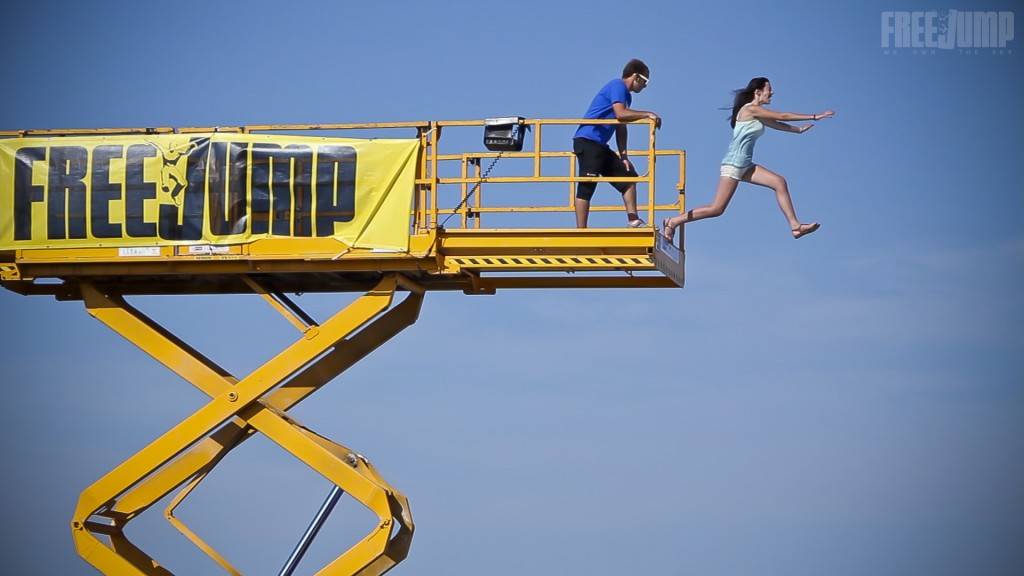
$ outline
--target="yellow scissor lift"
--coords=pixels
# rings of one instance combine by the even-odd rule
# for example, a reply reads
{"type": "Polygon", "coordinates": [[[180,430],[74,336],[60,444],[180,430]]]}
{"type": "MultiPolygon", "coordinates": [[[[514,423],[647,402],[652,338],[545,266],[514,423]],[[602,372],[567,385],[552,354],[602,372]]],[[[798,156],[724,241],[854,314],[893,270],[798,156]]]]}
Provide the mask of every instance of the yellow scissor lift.
{"type": "MultiPolygon", "coordinates": [[[[379,520],[366,536],[316,573],[327,575],[381,575],[406,557],[414,529],[407,498],[383,479],[368,460],[355,451],[315,433],[290,417],[287,411],[415,321],[427,290],[461,290],[468,294],[491,294],[503,288],[652,288],[682,286],[685,271],[681,237],[678,246],[664,240],[655,228],[484,228],[484,215],[502,213],[514,221],[516,213],[573,212],[574,185],[579,181],[638,182],[638,206],[648,223],[656,223],[656,212],[684,210],[685,152],[655,149],[655,125],[649,120],[634,122],[648,128],[647,148],[629,152],[633,159],[645,159],[646,172],[635,178],[589,178],[576,176],[573,153],[541,149],[544,127],[617,123],[613,120],[521,119],[519,123],[532,129],[532,151],[441,153],[440,134],[467,127],[483,127],[484,120],[356,124],[264,125],[227,128],[47,130],[0,132],[1,137],[228,132],[241,133],[413,129],[420,143],[408,252],[388,252],[351,248],[332,238],[276,238],[199,250],[167,245],[147,256],[122,258],[115,247],[18,250],[0,253],[0,280],[5,288],[26,295],[50,295],[62,300],[82,300],[89,313],[209,396],[211,401],[81,492],[71,525],[78,554],[104,574],[147,575],[171,573],[124,537],[124,525],[177,489],[165,512],[166,520],[229,573],[240,573],[172,512],[231,450],[255,433],[262,433],[334,484],[333,501],[343,490],[371,510],[379,520]],[[147,294],[216,294],[258,293],[301,332],[296,341],[247,376],[234,376],[130,305],[124,297],[147,294]],[[285,295],[290,292],[361,292],[365,293],[323,323],[317,323],[285,295]],[[484,201],[499,184],[508,189],[540,184],[547,198],[563,196],[565,204],[497,206],[484,201]],[[525,175],[483,177],[480,164],[500,156],[530,165],[525,175]],[[655,167],[671,163],[677,179],[669,202],[656,204],[655,167]],[[544,175],[545,162],[565,162],[568,175],[544,175]],[[443,167],[457,164],[459,176],[441,177],[443,167]],[[392,307],[397,292],[408,295],[392,307]]],[[[281,574],[290,573],[333,503],[328,501],[281,574]]],[[[622,211],[621,205],[593,205],[592,212],[622,211]]]]}

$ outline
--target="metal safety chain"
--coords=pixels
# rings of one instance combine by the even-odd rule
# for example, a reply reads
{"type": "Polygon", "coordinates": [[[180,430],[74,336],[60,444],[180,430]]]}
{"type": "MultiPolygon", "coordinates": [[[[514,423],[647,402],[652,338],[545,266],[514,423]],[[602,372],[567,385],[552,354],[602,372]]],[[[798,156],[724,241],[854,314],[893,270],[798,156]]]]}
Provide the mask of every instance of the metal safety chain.
{"type": "Polygon", "coordinates": [[[472,189],[459,203],[454,209],[452,213],[447,216],[438,228],[443,230],[447,221],[457,214],[460,208],[462,208],[472,197],[479,188],[483,182],[489,175],[496,164],[501,158],[505,151],[500,151],[493,160],[477,182],[472,189]]]}

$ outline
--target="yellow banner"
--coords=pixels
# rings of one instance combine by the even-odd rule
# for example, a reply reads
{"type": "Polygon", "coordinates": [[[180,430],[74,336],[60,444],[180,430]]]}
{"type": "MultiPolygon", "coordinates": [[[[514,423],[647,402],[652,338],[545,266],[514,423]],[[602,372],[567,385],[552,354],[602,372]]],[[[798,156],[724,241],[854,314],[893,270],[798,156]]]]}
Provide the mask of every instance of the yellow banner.
{"type": "Polygon", "coordinates": [[[418,140],[367,140],[248,134],[207,133],[188,134],[0,139],[0,250],[46,248],[244,243],[263,238],[302,237],[333,237],[352,247],[407,251],[418,146],[418,140]]]}

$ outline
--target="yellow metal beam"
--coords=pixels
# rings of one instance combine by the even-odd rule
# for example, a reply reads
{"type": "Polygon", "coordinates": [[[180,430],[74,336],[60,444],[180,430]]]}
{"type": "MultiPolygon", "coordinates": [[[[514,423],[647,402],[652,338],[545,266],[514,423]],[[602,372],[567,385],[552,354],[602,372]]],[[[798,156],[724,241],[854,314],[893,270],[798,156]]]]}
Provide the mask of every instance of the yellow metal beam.
{"type": "Polygon", "coordinates": [[[241,572],[231,564],[228,560],[193,531],[183,522],[174,516],[174,511],[208,474],[208,472],[203,472],[193,478],[179,494],[174,497],[165,510],[165,517],[169,523],[197,547],[226,571],[233,576],[241,576],[241,572]]]}

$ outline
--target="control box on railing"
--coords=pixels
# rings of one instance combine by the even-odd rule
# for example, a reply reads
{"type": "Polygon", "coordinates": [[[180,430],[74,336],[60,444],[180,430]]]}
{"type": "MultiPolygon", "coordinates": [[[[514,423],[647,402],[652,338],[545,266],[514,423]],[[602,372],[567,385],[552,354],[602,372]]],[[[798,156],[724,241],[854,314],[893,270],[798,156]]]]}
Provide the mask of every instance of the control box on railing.
{"type": "Polygon", "coordinates": [[[522,151],[524,138],[527,127],[524,123],[525,117],[501,117],[486,119],[484,123],[484,144],[487,149],[493,151],[522,151]]]}

